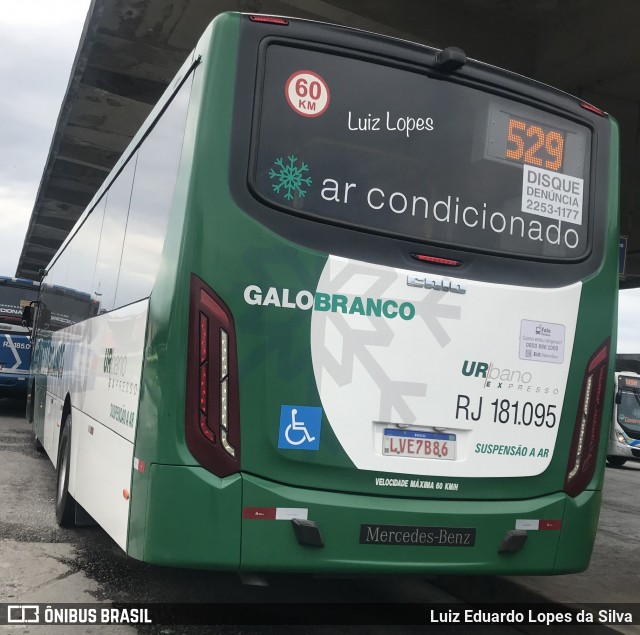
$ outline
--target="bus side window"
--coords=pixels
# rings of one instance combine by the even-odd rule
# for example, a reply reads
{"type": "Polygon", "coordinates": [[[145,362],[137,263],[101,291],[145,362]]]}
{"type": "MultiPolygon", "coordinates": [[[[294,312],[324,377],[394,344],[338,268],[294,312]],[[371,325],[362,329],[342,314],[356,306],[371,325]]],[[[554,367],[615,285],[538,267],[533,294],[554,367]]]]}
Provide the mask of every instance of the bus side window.
{"type": "MultiPolygon", "coordinates": [[[[77,311],[81,304],[76,301],[73,292],[90,295],[94,292],[93,282],[102,229],[107,196],[103,195],[79,229],[74,237],[74,241],[78,248],[74,250],[70,264],[66,286],[68,295],[65,299],[66,313],[79,319],[83,319],[86,315],[85,311],[77,311]],[[75,310],[71,308],[75,306],[75,310]]],[[[90,302],[83,306],[88,309],[90,302]]]]}
{"type": "Polygon", "coordinates": [[[179,170],[192,78],[188,77],[138,150],[138,157],[127,221],[115,302],[115,309],[149,296],[154,285],[158,270],[179,170]]]}
{"type": "Polygon", "coordinates": [[[122,251],[137,157],[136,153],[128,162],[108,190],[106,200],[106,208],[102,225],[98,253],[92,287],[92,298],[100,303],[100,313],[114,309],[117,282],[120,269],[122,251]]]}
{"type": "Polygon", "coordinates": [[[66,284],[74,245],[71,242],[50,267],[47,272],[46,277],[42,282],[39,302],[36,317],[36,332],[45,331],[55,331],[63,327],[63,324],[55,321],[52,325],[52,311],[55,315],[58,311],[59,313],[61,288],[66,284]]]}

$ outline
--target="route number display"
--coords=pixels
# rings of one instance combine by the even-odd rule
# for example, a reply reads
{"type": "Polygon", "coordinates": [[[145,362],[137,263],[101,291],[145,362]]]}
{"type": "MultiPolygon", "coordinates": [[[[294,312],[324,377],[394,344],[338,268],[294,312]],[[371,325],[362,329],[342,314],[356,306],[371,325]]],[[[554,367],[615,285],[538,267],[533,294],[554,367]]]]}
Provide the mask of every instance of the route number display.
{"type": "Polygon", "coordinates": [[[565,138],[563,133],[538,123],[531,122],[513,116],[509,116],[506,134],[507,141],[505,155],[506,159],[524,163],[553,171],[562,171],[563,165],[565,138]]]}

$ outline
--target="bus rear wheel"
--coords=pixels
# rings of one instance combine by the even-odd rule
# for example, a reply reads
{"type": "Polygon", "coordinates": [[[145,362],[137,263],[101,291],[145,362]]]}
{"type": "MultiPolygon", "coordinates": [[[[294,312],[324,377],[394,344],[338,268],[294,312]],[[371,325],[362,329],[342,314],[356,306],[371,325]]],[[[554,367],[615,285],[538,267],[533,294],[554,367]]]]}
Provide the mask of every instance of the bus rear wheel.
{"type": "Polygon", "coordinates": [[[70,494],[68,490],[71,446],[71,436],[72,430],[71,413],[66,418],[63,431],[60,438],[57,467],[56,508],[56,522],[62,527],[75,527],[75,522],[76,502],[70,494]]]}
{"type": "Polygon", "coordinates": [[[623,457],[617,456],[607,456],[607,461],[611,466],[616,467],[620,467],[624,465],[626,463],[627,459],[623,457]]]}
{"type": "Polygon", "coordinates": [[[37,453],[42,454],[46,451],[45,450],[42,444],[34,431],[33,434],[33,446],[37,453]]]}

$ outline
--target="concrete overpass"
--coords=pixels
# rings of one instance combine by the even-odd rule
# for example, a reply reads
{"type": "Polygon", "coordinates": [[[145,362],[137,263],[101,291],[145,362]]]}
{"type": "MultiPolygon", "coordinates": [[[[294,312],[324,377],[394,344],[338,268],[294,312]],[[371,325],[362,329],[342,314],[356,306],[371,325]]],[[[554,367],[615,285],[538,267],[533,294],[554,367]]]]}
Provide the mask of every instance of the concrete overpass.
{"type": "Polygon", "coordinates": [[[299,0],[92,0],[54,135],[16,272],[18,276],[37,279],[39,270],[46,267],[71,228],[209,22],[218,12],[233,10],[295,16],[342,24],[417,41],[439,48],[452,45],[461,46],[469,56],[537,79],[576,95],[612,113],[621,124],[622,178],[621,220],[623,234],[629,236],[626,275],[620,287],[640,286],[640,207],[640,49],[636,27],[640,22],[640,3],[623,0],[529,0],[525,3],[507,3],[502,0],[459,0],[453,4],[435,0],[299,0]]]}

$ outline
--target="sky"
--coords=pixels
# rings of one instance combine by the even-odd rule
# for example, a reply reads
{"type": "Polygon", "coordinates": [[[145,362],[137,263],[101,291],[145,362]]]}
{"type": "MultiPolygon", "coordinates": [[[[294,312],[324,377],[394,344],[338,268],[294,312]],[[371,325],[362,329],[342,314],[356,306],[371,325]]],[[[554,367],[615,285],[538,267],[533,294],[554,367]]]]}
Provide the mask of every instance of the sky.
{"type": "Polygon", "coordinates": [[[640,354],[640,289],[634,289],[620,292],[619,308],[618,331],[618,339],[617,352],[621,354],[640,354]]]}
{"type": "MultiPolygon", "coordinates": [[[[14,275],[60,108],[65,92],[90,0],[0,0],[0,153],[0,275],[14,275]]],[[[640,353],[640,289],[621,292],[619,308],[618,353],[640,353]]]]}
{"type": "Polygon", "coordinates": [[[62,101],[65,93],[90,0],[0,0],[0,158],[0,275],[14,275],[21,250],[62,101]]]}

